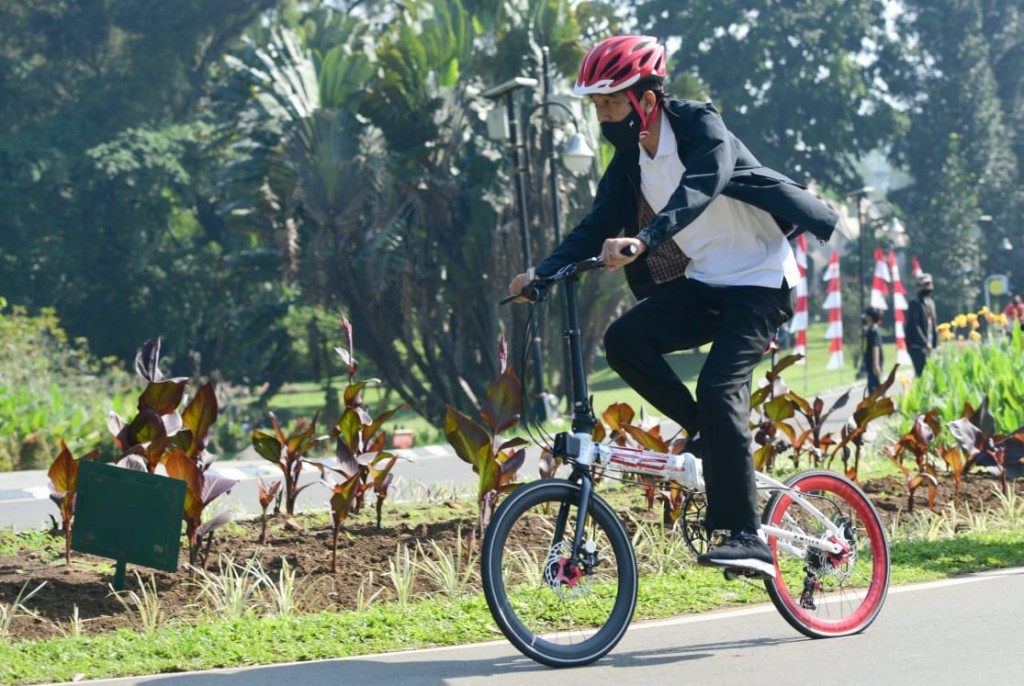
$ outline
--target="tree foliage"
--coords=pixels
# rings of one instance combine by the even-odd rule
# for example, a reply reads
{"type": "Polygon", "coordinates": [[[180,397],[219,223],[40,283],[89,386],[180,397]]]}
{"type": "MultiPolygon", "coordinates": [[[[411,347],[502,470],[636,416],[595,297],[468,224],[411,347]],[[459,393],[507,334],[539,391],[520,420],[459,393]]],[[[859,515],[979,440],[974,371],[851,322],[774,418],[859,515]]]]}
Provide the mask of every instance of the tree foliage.
{"type": "Polygon", "coordinates": [[[1008,121],[1015,121],[1013,113],[1006,110],[999,91],[1014,95],[1020,84],[1020,74],[1006,74],[1007,54],[1024,48],[1024,37],[1003,32],[1003,20],[1020,27],[1020,12],[1009,3],[974,0],[943,0],[905,3],[909,11],[901,16],[903,34],[917,36],[917,48],[907,59],[900,95],[911,104],[911,128],[895,149],[906,161],[915,183],[896,198],[906,212],[908,229],[916,249],[920,245],[925,267],[935,275],[937,302],[945,317],[973,308],[981,291],[981,277],[1005,258],[1000,248],[1006,227],[1017,226],[1016,212],[1021,206],[1018,163],[1008,121]],[[978,219],[985,213],[993,217],[993,223],[982,227],[978,219]],[[1004,84],[997,83],[994,65],[1000,63],[1004,84]]]}
{"type": "MultiPolygon", "coordinates": [[[[326,345],[324,322],[346,313],[359,332],[358,353],[400,398],[440,426],[447,407],[474,408],[497,372],[490,351],[501,334],[518,346],[526,308],[499,309],[495,304],[511,277],[524,268],[508,144],[486,138],[487,111],[505,104],[482,98],[483,90],[516,76],[541,77],[542,48],[549,48],[555,93],[568,91],[585,48],[609,34],[640,28],[671,45],[671,93],[714,99],[732,128],[762,161],[798,178],[813,178],[834,195],[862,185],[852,162],[877,149],[910,172],[914,185],[891,198],[902,209],[919,259],[937,276],[939,307],[972,306],[984,274],[1008,271],[1024,282],[1022,268],[1001,245],[1024,246],[1018,159],[1024,145],[1024,34],[1019,0],[728,0],[571,3],[567,0],[400,0],[183,2],[26,0],[0,3],[0,199],[0,282],[9,301],[33,312],[52,305],[73,336],[86,336],[93,352],[130,359],[135,341],[162,337],[177,354],[173,372],[262,384],[265,398],[300,373],[295,362],[307,354],[316,376],[317,345],[326,345]],[[984,213],[994,220],[975,228],[984,213]]],[[[552,198],[542,87],[521,89],[528,241],[535,262],[554,246],[554,199],[567,216],[566,229],[587,209],[599,169],[578,180],[563,176],[552,198]]],[[[586,346],[593,352],[610,317],[628,298],[615,276],[588,279],[581,293],[586,346]]],[[[547,385],[558,388],[560,342],[556,323],[541,320],[547,385]]],[[[585,105],[576,116],[596,148],[595,121],[585,105]]],[[[572,132],[554,132],[556,148],[572,132]]]]}
{"type": "Polygon", "coordinates": [[[690,73],[698,78],[732,129],[763,162],[800,179],[811,178],[840,190],[859,184],[851,160],[889,140],[901,130],[902,119],[890,103],[881,78],[880,55],[895,49],[899,42],[885,32],[885,3],[880,0],[729,0],[680,3],[669,0],[649,0],[640,4],[636,13],[647,32],[680,44],[669,60],[673,76],[690,73]]]}

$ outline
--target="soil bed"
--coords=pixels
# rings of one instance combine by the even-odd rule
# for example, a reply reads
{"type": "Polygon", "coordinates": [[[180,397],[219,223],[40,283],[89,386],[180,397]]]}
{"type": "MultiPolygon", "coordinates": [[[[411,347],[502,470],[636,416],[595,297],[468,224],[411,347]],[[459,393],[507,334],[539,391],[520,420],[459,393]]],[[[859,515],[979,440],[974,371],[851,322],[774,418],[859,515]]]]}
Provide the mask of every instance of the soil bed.
{"type": "MultiPolygon", "coordinates": [[[[324,515],[299,515],[287,520],[283,514],[271,519],[266,546],[258,544],[260,521],[238,521],[215,534],[206,568],[214,572],[224,557],[241,562],[255,557],[273,580],[277,580],[283,558],[296,573],[300,611],[355,610],[361,590],[365,599],[382,589],[378,601],[392,597],[387,572],[398,547],[404,543],[413,552],[419,543],[430,552],[433,542],[450,552],[456,550],[460,536],[463,546],[469,544],[476,521],[475,507],[454,503],[446,507],[436,506],[435,511],[448,513],[431,522],[400,521],[377,528],[372,523],[372,509],[348,522],[339,544],[337,572],[331,573],[331,534],[324,515]]],[[[14,555],[0,555],[0,602],[11,604],[27,581],[29,591],[45,581],[46,585],[26,603],[36,616],[17,615],[10,624],[10,639],[38,639],[68,634],[77,608],[84,633],[95,634],[133,626],[133,617],[110,592],[109,585],[113,579],[113,561],[73,552],[70,569],[64,563],[61,534],[54,532],[55,542],[52,552],[22,551],[14,555]]],[[[186,568],[189,553],[183,546],[178,573],[166,573],[128,565],[126,591],[139,591],[134,572],[138,571],[144,579],[155,576],[162,609],[170,619],[192,622],[202,619],[202,594],[186,568]]],[[[863,485],[888,527],[895,517],[907,518],[908,499],[896,476],[868,481],[863,485]]],[[[962,483],[957,507],[975,512],[1000,508],[996,491],[998,480],[986,474],[972,474],[962,483]]],[[[941,478],[935,506],[936,510],[954,501],[952,478],[941,478]]],[[[436,592],[426,574],[417,575],[417,595],[436,592]]],[[[644,511],[642,494],[636,494],[633,514],[657,520],[658,514],[644,511]]],[[[920,488],[915,497],[914,510],[927,510],[927,489],[920,488]]]]}

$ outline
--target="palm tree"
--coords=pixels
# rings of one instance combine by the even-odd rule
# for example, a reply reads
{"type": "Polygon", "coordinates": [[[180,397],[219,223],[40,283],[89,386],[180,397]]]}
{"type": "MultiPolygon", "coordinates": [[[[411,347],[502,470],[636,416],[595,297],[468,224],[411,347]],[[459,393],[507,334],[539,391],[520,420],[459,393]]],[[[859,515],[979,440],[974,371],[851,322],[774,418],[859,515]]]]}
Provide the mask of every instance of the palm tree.
{"type": "MultiPolygon", "coordinates": [[[[224,206],[241,226],[275,245],[291,266],[289,273],[306,302],[346,314],[353,324],[357,353],[372,362],[388,387],[435,424],[442,423],[446,403],[465,408],[477,404],[497,372],[496,345],[500,334],[509,337],[511,315],[496,307],[505,285],[522,266],[512,227],[514,217],[505,150],[482,135],[482,110],[491,105],[478,97],[485,85],[537,67],[539,36],[546,31],[569,63],[576,38],[567,2],[535,3],[520,16],[511,2],[490,16],[471,16],[458,0],[404,0],[397,13],[374,22],[317,9],[302,20],[306,44],[289,28],[274,29],[264,47],[253,45],[227,62],[231,75],[219,92],[230,130],[220,139],[228,156],[221,187],[224,206]],[[527,45],[513,61],[508,45],[527,45]]],[[[550,227],[545,178],[540,173],[531,179],[531,222],[550,227]]],[[[537,231],[535,255],[551,248],[549,232],[537,231]]],[[[606,320],[615,298],[595,299],[606,320]]]]}

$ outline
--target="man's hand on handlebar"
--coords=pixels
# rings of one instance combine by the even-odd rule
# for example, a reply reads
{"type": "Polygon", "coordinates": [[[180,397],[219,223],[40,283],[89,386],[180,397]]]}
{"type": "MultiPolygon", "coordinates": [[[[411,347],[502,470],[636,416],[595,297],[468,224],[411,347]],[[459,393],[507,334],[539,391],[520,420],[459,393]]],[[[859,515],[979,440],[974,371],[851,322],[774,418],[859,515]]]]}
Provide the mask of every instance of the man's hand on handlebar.
{"type": "Polygon", "coordinates": [[[502,304],[513,302],[518,303],[536,301],[541,297],[542,293],[550,284],[559,282],[568,276],[599,267],[617,268],[630,263],[646,251],[646,244],[634,238],[615,238],[604,241],[601,256],[568,265],[553,276],[537,277],[531,273],[521,273],[515,276],[508,286],[509,296],[501,300],[502,304]]]}
{"type": "Polygon", "coordinates": [[[605,240],[602,249],[601,256],[606,268],[615,269],[625,266],[635,260],[647,250],[646,244],[635,238],[620,237],[622,238],[612,238],[605,240]]]}
{"type": "MultiPolygon", "coordinates": [[[[509,295],[519,295],[523,290],[531,281],[527,273],[519,273],[512,281],[509,285],[508,289],[509,295]]],[[[525,297],[516,297],[512,302],[520,303],[529,301],[525,297]]]]}

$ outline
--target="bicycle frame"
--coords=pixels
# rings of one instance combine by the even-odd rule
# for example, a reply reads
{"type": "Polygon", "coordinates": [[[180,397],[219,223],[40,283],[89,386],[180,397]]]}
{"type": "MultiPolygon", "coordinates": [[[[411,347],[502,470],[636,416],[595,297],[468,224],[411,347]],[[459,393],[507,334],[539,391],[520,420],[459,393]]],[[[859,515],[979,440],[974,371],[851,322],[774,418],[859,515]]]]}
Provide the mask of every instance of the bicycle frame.
{"type": "MultiPolygon", "coordinates": [[[[572,465],[571,480],[579,482],[581,489],[578,511],[579,521],[585,521],[593,491],[592,467],[597,466],[624,472],[664,477],[672,455],[649,450],[613,445],[596,444],[591,438],[591,433],[597,422],[590,400],[583,358],[576,286],[580,274],[605,266],[598,257],[568,266],[549,279],[549,283],[562,283],[566,308],[566,329],[562,332],[569,345],[573,416],[572,433],[562,432],[555,436],[553,455],[572,465]]],[[[796,503],[824,525],[827,533],[819,538],[782,528],[764,525],[765,534],[776,538],[778,547],[788,554],[806,560],[806,551],[793,542],[834,554],[845,552],[844,535],[841,529],[810,502],[806,495],[760,472],[755,475],[759,491],[784,492],[796,503]]],[[[555,540],[560,540],[569,517],[568,508],[563,508],[556,521],[555,540]]],[[[575,562],[582,544],[583,527],[577,527],[571,554],[575,562]]]]}
{"type": "MultiPolygon", "coordinates": [[[[489,609],[501,631],[522,654],[552,667],[583,666],[605,655],[622,639],[637,606],[639,573],[633,541],[620,516],[594,489],[597,470],[652,476],[660,485],[671,480],[682,489],[678,533],[695,556],[714,549],[722,534],[706,528],[707,497],[692,456],[596,442],[591,438],[598,421],[590,400],[584,368],[576,285],[579,274],[605,265],[595,258],[567,266],[553,276],[537,279],[503,302],[524,298],[535,303],[543,300],[550,286],[563,283],[572,410],[571,430],[556,434],[551,454],[572,469],[568,477],[541,479],[514,491],[499,505],[485,535],[480,575],[489,609]],[[522,570],[523,559],[541,564],[540,588],[536,576],[522,570]],[[553,535],[543,526],[537,526],[536,516],[548,521],[556,509],[553,535]]],[[[761,519],[775,567],[750,570],[742,566],[721,566],[726,580],[760,581],[781,616],[796,630],[813,639],[859,633],[875,619],[885,599],[891,562],[884,529],[867,496],[851,481],[824,469],[802,471],[781,482],[755,471],[758,494],[765,502],[761,519]]]]}

